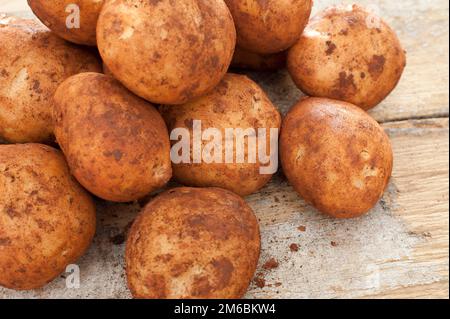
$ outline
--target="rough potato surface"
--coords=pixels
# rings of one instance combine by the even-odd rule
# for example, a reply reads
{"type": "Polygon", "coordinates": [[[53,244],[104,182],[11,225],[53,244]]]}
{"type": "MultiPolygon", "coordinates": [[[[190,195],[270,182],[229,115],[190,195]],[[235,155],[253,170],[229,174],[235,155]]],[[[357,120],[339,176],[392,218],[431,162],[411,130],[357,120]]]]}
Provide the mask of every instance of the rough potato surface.
{"type": "Polygon", "coordinates": [[[52,116],[52,98],[58,86],[67,78],[77,73],[91,71],[98,72],[102,69],[97,57],[94,53],[66,42],[53,34],[43,25],[33,20],[21,19],[10,17],[0,16],[0,136],[13,143],[40,142],[48,142],[52,140],[53,129],[52,116]]]}
{"type": "MultiPolygon", "coordinates": [[[[209,94],[193,102],[178,106],[161,106],[161,112],[170,130],[177,128],[187,128],[193,137],[193,121],[201,120],[203,132],[209,128],[215,128],[221,131],[222,137],[222,162],[206,163],[203,158],[201,163],[189,163],[173,164],[174,177],[184,185],[200,187],[218,187],[228,189],[242,196],[251,194],[259,190],[269,182],[272,175],[261,174],[260,168],[269,164],[261,164],[257,156],[256,163],[249,163],[248,158],[248,141],[245,142],[245,163],[237,163],[236,159],[231,163],[225,163],[225,147],[226,129],[235,129],[240,128],[244,130],[251,128],[258,132],[258,128],[266,128],[267,155],[269,154],[270,128],[279,129],[281,126],[281,117],[278,111],[261,88],[254,82],[245,76],[229,73],[217,87],[209,94]]],[[[233,154],[237,154],[235,133],[233,154]]],[[[192,155],[194,148],[192,137],[190,150],[192,155]]],[[[202,145],[203,150],[209,141],[204,141],[202,145]]]]}
{"type": "Polygon", "coordinates": [[[170,144],[166,126],[160,114],[151,104],[137,97],[127,90],[116,79],[97,73],[83,73],[67,79],[58,89],[55,95],[55,135],[67,159],[72,172],[79,182],[92,193],[104,199],[117,202],[127,202],[139,199],[165,185],[171,177],[170,144]]]}
{"type": "Polygon", "coordinates": [[[25,144],[23,145],[0,145],[0,285],[11,289],[24,290],[40,288],[48,283],[65,271],[67,265],[74,263],[87,250],[94,236],[96,225],[95,207],[93,201],[87,193],[71,176],[63,155],[58,151],[47,146],[36,144],[25,144]]]}
{"type": "Polygon", "coordinates": [[[237,42],[239,46],[248,51],[265,55],[277,53],[286,50],[296,43],[308,22],[311,12],[313,4],[311,0],[225,0],[233,16],[236,25],[237,33],[237,42]]]}
{"type": "Polygon", "coordinates": [[[132,226],[127,242],[126,255],[126,269],[129,288],[135,298],[168,299],[212,298],[216,299],[231,298],[241,298],[246,292],[256,269],[260,252],[260,236],[258,222],[253,212],[243,199],[228,191],[214,188],[205,189],[177,188],[164,193],[148,204],[132,226]]]}
{"type": "Polygon", "coordinates": [[[400,79],[406,64],[406,55],[394,31],[382,20],[358,5],[330,7],[312,19],[302,36],[295,46],[290,49],[288,57],[288,69],[296,85],[305,93],[311,96],[324,97],[341,100],[357,105],[366,110],[373,108],[386,98],[395,87],[400,79]]]}
{"type": "Polygon", "coordinates": [[[280,152],[283,169],[289,181],[297,192],[308,202],[321,211],[334,217],[343,218],[348,218],[361,216],[373,208],[383,195],[391,176],[393,163],[393,155],[391,145],[388,137],[378,123],[357,106],[343,102],[321,98],[307,98],[302,100],[290,110],[283,123],[280,145],[280,152]]]}
{"type": "Polygon", "coordinates": [[[96,44],[96,28],[97,22],[104,0],[28,0],[28,3],[36,16],[50,29],[56,34],[66,40],[77,44],[95,46],[96,44]],[[75,17],[79,12],[79,28],[75,23],[75,17]]]}
{"type": "Polygon", "coordinates": [[[111,0],[106,2],[100,15],[97,30],[97,36],[99,49],[105,63],[115,77],[136,94],[154,103],[165,104],[182,104],[208,93],[219,83],[227,71],[233,56],[236,40],[236,32],[231,15],[223,0],[182,0],[176,1],[168,0],[150,1],[128,0],[111,0]]]}

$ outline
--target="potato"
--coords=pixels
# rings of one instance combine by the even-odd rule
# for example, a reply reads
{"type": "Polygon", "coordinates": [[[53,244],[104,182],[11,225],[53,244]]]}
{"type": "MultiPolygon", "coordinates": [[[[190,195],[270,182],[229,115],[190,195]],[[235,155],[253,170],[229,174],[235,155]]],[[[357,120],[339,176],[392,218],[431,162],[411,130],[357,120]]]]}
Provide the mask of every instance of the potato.
{"type": "MultiPolygon", "coordinates": [[[[178,106],[163,106],[160,110],[170,130],[182,128],[188,129],[191,136],[195,135],[193,130],[194,121],[201,121],[201,129],[205,135],[207,129],[211,128],[218,129],[222,135],[219,141],[222,151],[218,149],[207,152],[214,158],[217,153],[221,158],[213,162],[204,160],[206,156],[202,156],[201,163],[195,163],[193,155],[195,146],[191,137],[190,142],[190,162],[173,163],[174,177],[183,185],[202,187],[218,187],[230,190],[242,196],[248,195],[257,191],[268,183],[276,169],[268,174],[262,174],[261,169],[270,165],[266,163],[262,164],[257,155],[254,163],[248,160],[249,150],[249,142],[245,139],[245,148],[243,152],[245,156],[244,161],[237,162],[238,151],[236,142],[237,136],[236,130],[231,141],[231,147],[233,147],[234,160],[227,162],[225,153],[226,147],[226,129],[254,129],[257,134],[259,128],[267,129],[266,134],[267,146],[270,141],[270,129],[279,129],[281,125],[281,116],[264,92],[258,85],[245,76],[233,74],[227,74],[222,82],[208,95],[193,102],[178,106]]],[[[212,138],[205,138],[202,144],[202,152],[206,150],[208,144],[212,142],[212,138]]],[[[276,145],[269,146],[266,153],[275,152],[276,145]]],[[[174,141],[175,145],[179,141],[174,141]]]]}
{"type": "Polygon", "coordinates": [[[273,71],[284,68],[286,65],[287,52],[285,51],[279,53],[267,55],[263,55],[252,53],[238,47],[236,47],[235,53],[232,62],[231,67],[239,69],[247,69],[257,71],[273,71]]]}
{"type": "Polygon", "coordinates": [[[177,188],[164,193],[149,203],[135,221],[130,231],[126,246],[126,270],[129,288],[135,298],[163,299],[210,299],[241,298],[246,292],[256,269],[260,253],[260,236],[258,222],[251,208],[239,197],[231,192],[216,188],[203,189],[187,188],[177,188]]]}
{"type": "Polygon", "coordinates": [[[358,5],[330,7],[312,20],[296,45],[290,49],[288,56],[288,69],[295,83],[302,91],[311,96],[332,98],[345,101],[359,106],[365,110],[373,108],[386,98],[397,85],[406,64],[406,58],[405,53],[395,33],[385,22],[378,18],[373,14],[358,5]]]}
{"type": "Polygon", "coordinates": [[[236,42],[236,32],[231,15],[223,0],[186,0],[174,1],[170,0],[150,1],[128,0],[117,0],[105,3],[98,22],[97,35],[99,49],[104,61],[114,76],[136,94],[154,103],[163,104],[182,104],[204,95],[213,89],[224,76],[231,62],[236,42]]]}
{"type": "Polygon", "coordinates": [[[28,3],[35,15],[50,29],[57,35],[66,40],[78,44],[85,45],[96,46],[96,26],[99,14],[103,5],[104,0],[54,0],[50,1],[46,0],[28,0],[28,3]]]}
{"type": "Polygon", "coordinates": [[[307,23],[311,13],[312,5],[312,0],[266,0],[262,1],[248,0],[225,0],[231,12],[235,22],[237,31],[237,42],[238,46],[250,52],[267,55],[277,53],[286,50],[296,43],[307,23]]]}
{"type": "Polygon", "coordinates": [[[91,73],[83,73],[67,79],[57,90],[55,97],[55,135],[67,159],[72,172],[79,182],[92,193],[103,199],[116,202],[127,202],[136,200],[165,185],[171,177],[170,144],[167,129],[161,116],[151,104],[135,96],[127,90],[116,80],[103,74],[91,73]]]}
{"type": "Polygon", "coordinates": [[[349,218],[361,216],[373,208],[382,196],[388,184],[392,172],[393,156],[389,139],[378,123],[357,106],[343,102],[322,98],[307,98],[302,100],[290,110],[283,122],[280,145],[280,154],[284,173],[297,192],[308,202],[324,213],[337,218],[349,218]]]}
{"type": "Polygon", "coordinates": [[[92,200],[85,190],[72,178],[64,158],[60,152],[50,147],[37,144],[24,144],[22,145],[0,145],[0,285],[11,289],[22,290],[36,289],[42,287],[64,272],[67,266],[73,263],[85,253],[93,238],[96,226],[95,207],[92,200]]]}
{"type": "Polygon", "coordinates": [[[101,67],[97,57],[91,52],[68,43],[55,36],[39,23],[31,20],[8,17],[0,18],[0,136],[9,141],[17,143],[34,142],[47,142],[52,140],[53,125],[52,120],[52,98],[57,86],[70,76],[85,71],[100,71],[101,67]]]}

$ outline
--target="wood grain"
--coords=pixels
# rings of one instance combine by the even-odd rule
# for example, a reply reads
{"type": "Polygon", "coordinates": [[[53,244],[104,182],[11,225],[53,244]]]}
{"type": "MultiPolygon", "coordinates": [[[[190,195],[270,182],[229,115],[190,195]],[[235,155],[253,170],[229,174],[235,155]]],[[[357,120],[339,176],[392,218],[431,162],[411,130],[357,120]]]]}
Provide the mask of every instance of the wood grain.
{"type": "MultiPolygon", "coordinates": [[[[449,298],[449,189],[448,52],[448,2],[444,0],[425,1],[419,0],[393,1],[382,0],[376,2],[381,15],[396,29],[408,53],[408,65],[397,89],[371,113],[385,128],[392,140],[395,156],[394,172],[388,192],[370,215],[358,219],[345,221],[330,219],[310,207],[294,192],[280,172],[266,188],[246,199],[257,213],[261,225],[263,248],[257,276],[265,280],[266,286],[261,288],[252,283],[247,298],[449,298]],[[278,259],[279,267],[265,271],[261,266],[270,258],[278,259]],[[298,244],[298,252],[290,251],[291,244],[298,244]]],[[[43,289],[30,292],[16,292],[0,288],[0,298],[40,297],[45,298],[129,298],[124,277],[123,262],[124,245],[120,239],[126,227],[140,209],[138,204],[119,205],[98,201],[99,227],[94,244],[87,255],[79,261],[82,277],[82,287],[77,290],[66,290],[64,278],[58,279],[43,289]]],[[[266,89],[271,98],[284,113],[302,94],[295,87],[285,71],[273,73],[247,73],[266,89]]],[[[26,1],[17,0],[11,1],[0,0],[0,11],[26,11],[26,1]]],[[[315,12],[335,1],[316,1],[315,12]]],[[[366,0],[357,2],[366,6],[375,2],[366,0]]]]}

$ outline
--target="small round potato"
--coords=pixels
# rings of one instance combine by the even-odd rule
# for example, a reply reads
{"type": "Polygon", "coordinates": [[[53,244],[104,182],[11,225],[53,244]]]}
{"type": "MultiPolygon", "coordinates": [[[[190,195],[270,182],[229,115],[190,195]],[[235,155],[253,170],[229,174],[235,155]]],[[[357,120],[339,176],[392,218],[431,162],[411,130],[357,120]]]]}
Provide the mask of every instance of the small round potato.
{"type": "Polygon", "coordinates": [[[273,71],[281,69],[285,67],[286,65],[287,52],[285,51],[279,53],[267,55],[263,55],[252,53],[238,47],[236,47],[235,53],[232,62],[231,67],[239,69],[245,69],[257,71],[273,71]]]}
{"type": "Polygon", "coordinates": [[[97,22],[104,0],[54,0],[50,1],[46,0],[28,0],[28,3],[35,15],[50,29],[57,35],[66,40],[77,44],[95,46],[96,44],[96,28],[97,22]]]}
{"type": "Polygon", "coordinates": [[[286,50],[296,43],[304,29],[310,16],[312,8],[313,0],[266,0],[262,1],[248,0],[225,0],[231,12],[235,22],[237,31],[237,45],[248,51],[264,55],[277,53],[286,50]]]}
{"type": "Polygon", "coordinates": [[[101,66],[96,55],[91,52],[71,44],[55,36],[43,25],[33,20],[19,19],[11,17],[0,17],[0,135],[8,141],[17,143],[34,142],[51,142],[53,132],[52,115],[52,98],[59,84],[69,77],[80,72],[93,71],[100,72],[101,66]]]}
{"type": "Polygon", "coordinates": [[[83,73],[67,79],[57,90],[55,97],[55,135],[67,159],[73,174],[83,186],[98,197],[115,202],[127,202],[137,200],[165,185],[171,177],[170,144],[167,129],[161,116],[151,104],[135,96],[113,78],[97,73],[83,73]]]}
{"type": "Polygon", "coordinates": [[[130,231],[126,246],[126,269],[129,288],[135,298],[163,299],[235,299],[243,297],[247,290],[256,269],[260,253],[260,236],[258,222],[252,210],[243,199],[231,192],[216,188],[201,189],[187,188],[179,188],[165,192],[149,203],[135,221],[130,231]]]}
{"type": "MultiPolygon", "coordinates": [[[[225,152],[227,147],[225,141],[230,142],[226,137],[226,129],[253,129],[257,135],[259,129],[266,129],[267,154],[270,154],[270,129],[280,130],[281,122],[281,117],[278,111],[260,87],[246,76],[233,74],[227,74],[221,83],[208,95],[193,102],[178,106],[163,106],[160,110],[170,130],[184,128],[189,130],[191,138],[194,134],[193,129],[194,121],[201,121],[201,128],[203,133],[211,128],[220,130],[221,136],[221,149],[210,150],[209,154],[215,159],[216,150],[221,160],[205,161],[204,155],[200,163],[194,163],[194,149],[193,138],[190,139],[190,162],[173,164],[174,176],[178,181],[184,185],[200,187],[218,187],[230,190],[237,194],[244,196],[251,194],[259,190],[269,182],[274,172],[265,175],[261,171],[261,167],[270,165],[268,163],[262,164],[257,155],[254,162],[249,161],[249,142],[245,139],[244,152],[244,161],[237,162],[237,156],[234,156],[234,160],[227,162],[225,152]]],[[[238,155],[237,144],[237,134],[235,130],[233,138],[235,142],[231,145],[234,155],[238,155]]],[[[207,138],[202,141],[202,151],[207,150],[207,145],[213,141],[207,138]]],[[[175,140],[174,144],[180,142],[175,140]]]]}
{"type": "Polygon", "coordinates": [[[72,264],[85,253],[93,238],[96,227],[95,207],[91,198],[87,193],[71,176],[64,158],[60,152],[50,147],[37,144],[25,144],[21,145],[0,145],[0,285],[11,289],[26,290],[41,288],[65,271],[67,265],[72,264]]]}
{"type": "Polygon", "coordinates": [[[295,83],[302,91],[311,96],[324,97],[341,100],[357,105],[366,110],[373,108],[386,98],[395,87],[400,79],[406,64],[406,58],[405,53],[394,31],[383,21],[367,10],[357,5],[330,7],[312,20],[296,45],[290,49],[288,57],[288,69],[295,83]]]}
{"type": "Polygon", "coordinates": [[[361,216],[373,208],[382,196],[388,184],[392,172],[393,162],[393,155],[389,139],[378,123],[362,110],[356,106],[343,102],[322,98],[307,98],[302,100],[290,110],[283,122],[280,145],[280,154],[284,173],[297,192],[308,202],[324,213],[337,218],[351,218],[361,216]]]}
{"type": "Polygon", "coordinates": [[[236,40],[236,32],[231,15],[223,0],[181,0],[177,1],[167,0],[151,1],[129,0],[107,1],[100,15],[97,30],[97,36],[99,49],[105,63],[115,77],[134,93],[154,103],[165,104],[182,104],[204,95],[213,89],[220,81],[227,71],[233,56],[236,40]]]}

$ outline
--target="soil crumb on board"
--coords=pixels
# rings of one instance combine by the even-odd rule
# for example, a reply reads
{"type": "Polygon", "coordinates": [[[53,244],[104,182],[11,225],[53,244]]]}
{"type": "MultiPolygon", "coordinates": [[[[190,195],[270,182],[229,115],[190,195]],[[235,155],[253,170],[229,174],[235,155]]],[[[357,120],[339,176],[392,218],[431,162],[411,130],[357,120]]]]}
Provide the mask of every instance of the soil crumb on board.
{"type": "Polygon", "coordinates": [[[275,269],[278,268],[279,264],[279,262],[274,258],[272,258],[268,260],[263,266],[264,269],[269,270],[275,269]]]}

